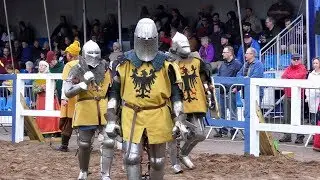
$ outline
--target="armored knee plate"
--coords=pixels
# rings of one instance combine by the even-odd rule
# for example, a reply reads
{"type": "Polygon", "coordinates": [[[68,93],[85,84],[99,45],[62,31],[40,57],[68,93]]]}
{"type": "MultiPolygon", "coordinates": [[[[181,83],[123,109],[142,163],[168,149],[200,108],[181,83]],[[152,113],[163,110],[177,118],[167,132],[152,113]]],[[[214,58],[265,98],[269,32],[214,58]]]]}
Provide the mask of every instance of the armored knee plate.
{"type": "Polygon", "coordinates": [[[155,158],[151,157],[150,161],[150,165],[154,170],[158,171],[163,169],[165,165],[165,159],[164,157],[160,158],[155,158]]]}

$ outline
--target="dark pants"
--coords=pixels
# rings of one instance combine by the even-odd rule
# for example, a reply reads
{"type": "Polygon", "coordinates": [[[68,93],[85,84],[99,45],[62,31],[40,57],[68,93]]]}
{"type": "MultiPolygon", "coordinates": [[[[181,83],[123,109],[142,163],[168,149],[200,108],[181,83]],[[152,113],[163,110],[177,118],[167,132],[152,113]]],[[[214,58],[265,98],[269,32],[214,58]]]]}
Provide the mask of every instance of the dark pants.
{"type": "MultiPolygon", "coordinates": [[[[283,124],[291,124],[291,98],[285,97],[284,100],[284,120],[283,124]]],[[[303,108],[301,108],[301,124],[303,124],[304,115],[303,108]]],[[[304,135],[302,134],[297,134],[297,138],[304,138],[304,135]]],[[[285,133],[285,136],[290,136],[291,138],[291,134],[285,133]]],[[[304,103],[303,101],[302,103],[304,103]]]]}
{"type": "Polygon", "coordinates": [[[68,118],[66,117],[64,118],[60,118],[59,127],[59,128],[62,132],[61,131],[61,135],[70,137],[72,134],[72,118],[68,118]]]}

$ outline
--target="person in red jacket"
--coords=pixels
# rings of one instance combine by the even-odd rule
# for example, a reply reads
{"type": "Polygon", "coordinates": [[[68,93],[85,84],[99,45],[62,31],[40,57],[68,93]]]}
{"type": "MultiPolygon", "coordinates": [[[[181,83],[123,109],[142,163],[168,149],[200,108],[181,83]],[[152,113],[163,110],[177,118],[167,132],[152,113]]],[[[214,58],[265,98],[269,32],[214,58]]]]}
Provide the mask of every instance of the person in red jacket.
{"type": "MultiPolygon", "coordinates": [[[[301,62],[301,55],[297,54],[292,54],[291,59],[291,65],[287,68],[285,70],[282,76],[280,77],[283,79],[306,79],[307,75],[307,71],[305,67],[301,62]]],[[[284,102],[284,123],[287,124],[291,124],[291,88],[285,88],[284,91],[285,95],[284,102]]],[[[285,133],[283,137],[278,141],[282,142],[291,142],[291,134],[289,134],[285,133]]],[[[304,139],[304,135],[300,134],[297,134],[297,137],[295,141],[296,144],[302,144],[304,139]]],[[[304,92],[302,90],[301,94],[301,98],[303,104],[304,95],[304,92]]],[[[303,119],[303,111],[302,109],[301,115],[301,119],[303,119]]]]}

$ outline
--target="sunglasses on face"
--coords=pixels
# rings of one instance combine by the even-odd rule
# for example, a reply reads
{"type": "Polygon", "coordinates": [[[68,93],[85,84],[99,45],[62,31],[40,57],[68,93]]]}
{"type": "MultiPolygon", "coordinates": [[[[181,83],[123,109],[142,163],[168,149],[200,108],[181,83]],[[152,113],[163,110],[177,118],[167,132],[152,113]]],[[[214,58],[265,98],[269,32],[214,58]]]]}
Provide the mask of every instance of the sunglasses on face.
{"type": "Polygon", "coordinates": [[[295,61],[299,61],[301,59],[295,59],[297,58],[291,60],[295,61]]]}

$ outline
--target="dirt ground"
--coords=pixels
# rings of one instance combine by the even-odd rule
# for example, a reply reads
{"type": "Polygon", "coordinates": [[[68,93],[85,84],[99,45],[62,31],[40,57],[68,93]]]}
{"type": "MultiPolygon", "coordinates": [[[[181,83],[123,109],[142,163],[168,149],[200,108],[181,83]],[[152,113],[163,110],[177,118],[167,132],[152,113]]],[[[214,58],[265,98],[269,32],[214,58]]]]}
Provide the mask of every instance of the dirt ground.
{"type": "MultiPolygon", "coordinates": [[[[302,162],[286,157],[262,157],[256,158],[251,156],[249,157],[234,155],[200,154],[192,154],[193,162],[198,166],[195,170],[185,170],[183,174],[174,175],[167,164],[166,171],[165,180],[175,180],[196,179],[200,180],[223,179],[301,179],[305,180],[310,179],[319,179],[319,172],[320,162],[313,161],[309,162],[302,162]]],[[[24,179],[29,180],[41,179],[46,180],[67,180],[76,179],[78,172],[78,164],[77,157],[75,157],[76,149],[72,148],[70,152],[66,153],[58,152],[52,149],[48,143],[42,143],[31,141],[26,141],[14,145],[6,141],[0,141],[0,180],[20,180],[24,179]]],[[[114,165],[112,171],[113,180],[126,179],[125,173],[122,169],[122,163],[121,152],[117,150],[114,160],[114,165]]],[[[91,179],[99,179],[99,154],[98,147],[95,147],[91,157],[90,171],[92,174],[88,177],[91,179]]]]}

